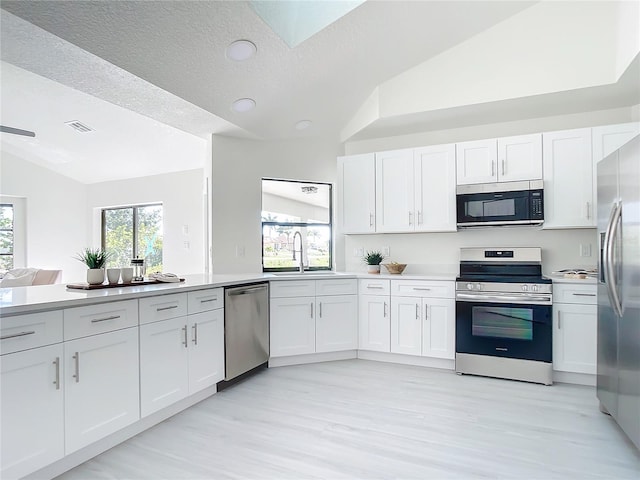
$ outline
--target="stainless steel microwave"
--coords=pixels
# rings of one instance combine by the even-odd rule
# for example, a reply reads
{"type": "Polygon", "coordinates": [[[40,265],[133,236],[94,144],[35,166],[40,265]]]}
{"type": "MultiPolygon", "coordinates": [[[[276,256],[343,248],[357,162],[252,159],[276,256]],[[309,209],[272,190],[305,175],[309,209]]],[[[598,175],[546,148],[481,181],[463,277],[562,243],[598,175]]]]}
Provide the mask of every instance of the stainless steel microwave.
{"type": "Polygon", "coordinates": [[[541,225],[544,221],[544,205],[543,184],[542,180],[530,181],[510,182],[464,185],[458,185],[456,193],[457,225],[462,228],[467,227],[511,225],[541,225]]]}

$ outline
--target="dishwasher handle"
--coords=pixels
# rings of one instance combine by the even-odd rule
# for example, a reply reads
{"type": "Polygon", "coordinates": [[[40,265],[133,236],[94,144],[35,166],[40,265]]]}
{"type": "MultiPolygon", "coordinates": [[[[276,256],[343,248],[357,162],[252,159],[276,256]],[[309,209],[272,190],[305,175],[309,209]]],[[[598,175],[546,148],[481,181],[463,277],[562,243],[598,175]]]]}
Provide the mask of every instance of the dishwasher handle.
{"type": "Polygon", "coordinates": [[[265,290],[269,287],[265,284],[263,285],[245,287],[241,287],[227,290],[227,294],[230,296],[234,296],[250,294],[259,291],[265,290]]]}

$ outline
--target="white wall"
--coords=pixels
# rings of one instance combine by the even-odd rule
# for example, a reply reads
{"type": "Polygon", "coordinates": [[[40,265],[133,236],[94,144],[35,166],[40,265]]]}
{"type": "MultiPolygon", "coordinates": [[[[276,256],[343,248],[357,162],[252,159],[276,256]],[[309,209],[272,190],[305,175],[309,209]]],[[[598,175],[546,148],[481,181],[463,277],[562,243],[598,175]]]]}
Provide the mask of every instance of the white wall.
{"type": "Polygon", "coordinates": [[[0,194],[26,198],[26,266],[40,268],[62,269],[63,273],[62,282],[83,281],[86,277],[86,267],[73,257],[89,244],[89,218],[87,210],[87,193],[85,185],[58,174],[3,151],[0,160],[0,194]]]}
{"type": "Polygon", "coordinates": [[[213,273],[260,272],[262,268],[261,247],[261,181],[263,177],[335,183],[337,171],[335,158],[340,155],[341,148],[337,141],[317,140],[296,140],[263,142],[213,135],[211,139],[211,179],[212,189],[210,201],[211,208],[213,273]]]}
{"type": "Polygon", "coordinates": [[[163,270],[181,275],[205,272],[204,246],[205,225],[203,187],[204,174],[202,169],[192,170],[125,180],[99,183],[89,185],[87,203],[92,216],[92,244],[100,245],[100,208],[128,205],[156,203],[163,203],[163,270]],[[185,247],[185,242],[189,242],[189,248],[185,247]]]}

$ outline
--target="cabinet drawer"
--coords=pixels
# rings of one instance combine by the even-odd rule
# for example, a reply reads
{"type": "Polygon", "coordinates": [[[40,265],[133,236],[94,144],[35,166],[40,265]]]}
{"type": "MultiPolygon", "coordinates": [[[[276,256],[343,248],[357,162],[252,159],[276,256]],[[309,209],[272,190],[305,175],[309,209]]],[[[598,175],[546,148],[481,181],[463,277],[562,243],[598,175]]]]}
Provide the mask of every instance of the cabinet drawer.
{"type": "Polygon", "coordinates": [[[316,296],[337,295],[353,295],[357,294],[358,288],[356,279],[333,279],[329,280],[316,280],[316,296]]]}
{"type": "Polygon", "coordinates": [[[138,325],[138,317],[137,300],[129,300],[125,301],[112,302],[89,306],[65,309],[63,312],[64,317],[64,340],[69,340],[121,329],[138,325]]]}
{"type": "Polygon", "coordinates": [[[270,297],[273,298],[291,297],[306,296],[315,296],[316,288],[316,280],[307,280],[301,281],[295,280],[293,281],[272,281],[270,284],[270,297]]]}
{"type": "Polygon", "coordinates": [[[187,309],[189,314],[198,313],[217,309],[224,307],[224,290],[221,288],[216,288],[214,289],[210,289],[188,292],[188,305],[187,309]]]}
{"type": "Polygon", "coordinates": [[[391,280],[391,294],[394,295],[404,296],[425,297],[448,298],[454,298],[455,287],[454,286],[454,282],[417,280],[416,281],[406,280],[391,280]]]}
{"type": "Polygon", "coordinates": [[[139,299],[139,306],[140,324],[144,324],[167,319],[179,317],[187,315],[187,293],[161,295],[139,299]]]}
{"type": "Polygon", "coordinates": [[[597,304],[597,285],[591,284],[587,285],[575,284],[553,284],[553,302],[556,303],[584,304],[588,305],[597,304]]]}
{"type": "Polygon", "coordinates": [[[361,279],[358,281],[359,287],[358,286],[359,294],[372,295],[390,295],[390,281],[382,279],[361,279]]]}
{"type": "Polygon", "coordinates": [[[62,310],[5,317],[0,317],[0,354],[5,354],[56,343],[63,342],[63,315],[62,310]]]}

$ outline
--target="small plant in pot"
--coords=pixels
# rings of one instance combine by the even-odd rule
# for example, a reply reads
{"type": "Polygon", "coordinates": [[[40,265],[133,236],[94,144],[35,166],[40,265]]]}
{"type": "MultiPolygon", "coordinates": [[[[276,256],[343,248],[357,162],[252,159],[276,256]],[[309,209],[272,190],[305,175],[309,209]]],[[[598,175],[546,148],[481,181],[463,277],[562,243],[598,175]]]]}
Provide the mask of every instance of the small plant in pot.
{"type": "Polygon", "coordinates": [[[105,277],[105,266],[107,261],[110,257],[109,253],[99,248],[85,248],[82,252],[78,253],[75,258],[86,264],[88,268],[87,275],[87,283],[91,285],[103,284],[105,277]]]}
{"type": "Polygon", "coordinates": [[[363,259],[367,265],[367,269],[368,273],[379,274],[380,272],[380,265],[384,258],[383,254],[378,251],[373,251],[371,252],[367,251],[364,256],[363,259]]]}

